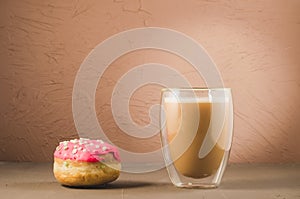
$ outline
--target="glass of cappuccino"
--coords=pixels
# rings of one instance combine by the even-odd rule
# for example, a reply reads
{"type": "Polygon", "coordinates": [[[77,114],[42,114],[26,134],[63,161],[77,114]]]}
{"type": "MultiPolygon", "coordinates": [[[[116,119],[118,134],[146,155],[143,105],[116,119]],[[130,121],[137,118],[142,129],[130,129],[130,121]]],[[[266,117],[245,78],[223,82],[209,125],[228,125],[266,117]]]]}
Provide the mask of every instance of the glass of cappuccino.
{"type": "Polygon", "coordinates": [[[173,184],[178,187],[193,188],[215,188],[220,184],[229,156],[231,146],[233,130],[233,108],[231,92],[230,88],[166,88],[162,90],[160,119],[161,131],[162,150],[169,176],[173,184]]]}

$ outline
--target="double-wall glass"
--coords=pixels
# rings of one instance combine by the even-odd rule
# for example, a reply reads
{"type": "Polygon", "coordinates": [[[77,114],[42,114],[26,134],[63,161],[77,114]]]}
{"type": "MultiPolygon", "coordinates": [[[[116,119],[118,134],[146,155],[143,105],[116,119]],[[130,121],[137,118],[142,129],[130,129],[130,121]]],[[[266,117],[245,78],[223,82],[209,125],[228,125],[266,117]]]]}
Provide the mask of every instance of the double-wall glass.
{"type": "Polygon", "coordinates": [[[160,123],[161,125],[161,138],[163,149],[163,154],[168,172],[171,180],[174,185],[178,187],[186,187],[191,188],[195,187],[204,188],[210,188],[217,187],[220,183],[228,160],[231,147],[233,128],[233,108],[231,92],[230,88],[215,88],[211,89],[205,88],[189,88],[185,89],[173,88],[166,88],[162,90],[160,123]]]}

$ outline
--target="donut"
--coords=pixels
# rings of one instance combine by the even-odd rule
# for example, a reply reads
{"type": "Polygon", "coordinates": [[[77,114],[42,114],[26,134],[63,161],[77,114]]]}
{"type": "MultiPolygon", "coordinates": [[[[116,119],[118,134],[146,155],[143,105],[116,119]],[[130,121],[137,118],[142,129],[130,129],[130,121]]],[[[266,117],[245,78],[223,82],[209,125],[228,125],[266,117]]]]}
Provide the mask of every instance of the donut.
{"type": "Polygon", "coordinates": [[[102,185],[113,181],[117,179],[120,175],[121,163],[119,153],[117,148],[101,140],[93,140],[85,138],[81,138],[79,139],[72,139],[74,140],[60,142],[56,149],[54,153],[54,160],[53,171],[54,175],[58,182],[62,184],[62,185],[78,187],[83,186],[91,186],[102,185]]]}

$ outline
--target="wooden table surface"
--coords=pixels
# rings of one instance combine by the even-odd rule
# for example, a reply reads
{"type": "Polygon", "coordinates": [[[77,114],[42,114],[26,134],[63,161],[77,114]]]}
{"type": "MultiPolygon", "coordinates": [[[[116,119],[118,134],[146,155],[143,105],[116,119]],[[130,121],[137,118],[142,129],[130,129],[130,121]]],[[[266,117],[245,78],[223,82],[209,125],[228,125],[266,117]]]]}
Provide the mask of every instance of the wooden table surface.
{"type": "Polygon", "coordinates": [[[53,176],[51,163],[20,163],[0,162],[0,199],[13,198],[39,198],[43,199],[50,198],[70,198],[74,199],[79,198],[85,199],[94,198],[117,198],[121,199],[125,198],[183,198],[187,199],[192,198],[202,199],[203,198],[220,198],[229,199],[240,198],[245,199],[250,198],[260,199],[258,198],[269,199],[288,199],[295,198],[300,199],[300,164],[285,164],[281,165],[259,164],[236,164],[228,166],[220,187],[215,189],[186,189],[174,187],[169,180],[166,170],[162,170],[150,173],[142,174],[134,174],[122,173],[119,179],[113,183],[101,188],[80,189],[76,188],[69,188],[59,185],[53,176]]]}

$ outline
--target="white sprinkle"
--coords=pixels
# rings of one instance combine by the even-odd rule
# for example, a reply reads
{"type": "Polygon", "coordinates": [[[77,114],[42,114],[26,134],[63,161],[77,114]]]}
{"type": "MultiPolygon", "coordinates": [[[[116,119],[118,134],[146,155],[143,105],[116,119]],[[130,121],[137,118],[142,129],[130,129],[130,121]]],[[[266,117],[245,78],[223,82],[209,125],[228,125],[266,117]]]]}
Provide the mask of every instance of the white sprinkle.
{"type": "Polygon", "coordinates": [[[101,140],[98,140],[96,141],[102,144],[105,143],[101,140]]]}
{"type": "Polygon", "coordinates": [[[77,141],[77,139],[72,139],[74,140],[70,140],[70,142],[75,144],[77,141]]]}
{"type": "Polygon", "coordinates": [[[103,146],[102,149],[104,151],[106,151],[108,148],[105,146],[103,146]]]}
{"type": "Polygon", "coordinates": [[[98,145],[96,145],[95,148],[99,149],[101,147],[98,145]]]}
{"type": "Polygon", "coordinates": [[[74,145],[74,149],[77,149],[78,146],[76,145],[74,145]]]}
{"type": "Polygon", "coordinates": [[[64,150],[67,150],[68,148],[68,146],[64,146],[64,150]]]}
{"type": "Polygon", "coordinates": [[[57,151],[61,149],[60,146],[57,146],[56,149],[57,151]]]}
{"type": "Polygon", "coordinates": [[[72,154],[76,154],[77,153],[77,149],[73,149],[72,152],[72,154]]]}
{"type": "Polygon", "coordinates": [[[80,150],[84,149],[80,146],[78,149],[79,150],[80,150]]]}
{"type": "Polygon", "coordinates": [[[83,148],[83,152],[86,152],[88,150],[84,149],[83,148]]]}

